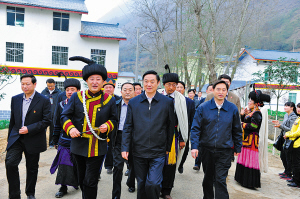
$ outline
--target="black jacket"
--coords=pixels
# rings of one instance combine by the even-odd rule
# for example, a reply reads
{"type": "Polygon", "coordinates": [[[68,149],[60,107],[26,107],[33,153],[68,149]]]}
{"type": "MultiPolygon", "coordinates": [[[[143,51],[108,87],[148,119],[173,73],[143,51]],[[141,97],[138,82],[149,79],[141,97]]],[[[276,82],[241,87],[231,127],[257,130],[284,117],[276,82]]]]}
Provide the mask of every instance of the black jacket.
{"type": "Polygon", "coordinates": [[[240,119],[238,109],[235,104],[225,100],[222,107],[219,112],[214,99],[214,98],[200,105],[197,109],[194,118],[191,131],[191,149],[198,149],[199,143],[202,146],[213,148],[230,148],[234,147],[234,151],[239,153],[241,151],[242,143],[242,132],[240,119]]]}
{"type": "Polygon", "coordinates": [[[46,97],[50,99],[50,96],[52,96],[53,100],[53,103],[51,105],[51,116],[53,116],[55,111],[56,106],[58,103],[58,97],[61,92],[62,94],[62,91],[56,87],[55,88],[55,89],[51,95],[50,95],[49,89],[46,87],[41,93],[41,94],[46,96],[46,97]]]}
{"type": "Polygon", "coordinates": [[[117,111],[116,113],[117,117],[116,126],[113,131],[112,130],[111,137],[112,146],[113,148],[116,144],[117,138],[116,140],[117,136],[117,133],[119,125],[120,119],[121,110],[122,104],[122,97],[120,98],[116,101],[116,111],[117,111]]]}
{"type": "MultiPolygon", "coordinates": [[[[102,93],[97,96],[91,96],[86,90],[86,101],[88,114],[93,116],[90,122],[93,128],[98,127],[105,123],[109,127],[107,134],[103,133],[97,134],[101,137],[105,137],[115,128],[117,119],[116,114],[116,105],[115,98],[107,94],[102,93]]],[[[75,127],[79,132],[84,132],[88,129],[85,117],[82,99],[82,91],[73,94],[67,104],[64,108],[61,117],[61,125],[63,126],[63,130],[69,135],[70,129],[75,127]]],[[[90,133],[84,133],[82,137],[72,138],[71,143],[71,151],[72,153],[86,157],[91,157],[105,155],[107,151],[107,140],[99,140],[90,133]]]]}
{"type": "MultiPolygon", "coordinates": [[[[50,123],[51,114],[50,107],[50,103],[49,99],[37,92],[36,92],[29,107],[26,115],[24,124],[28,129],[28,134],[24,134],[24,142],[26,151],[31,154],[36,153],[44,152],[47,148],[46,139],[46,129],[50,123]]],[[[19,130],[22,126],[22,115],[23,93],[12,97],[11,104],[11,115],[8,134],[8,138],[7,151],[13,143],[20,137],[19,130]]]]}
{"type": "Polygon", "coordinates": [[[129,152],[130,144],[132,140],[133,151],[133,155],[137,157],[148,158],[155,158],[164,156],[166,152],[171,150],[171,146],[174,133],[175,121],[174,106],[173,101],[169,98],[157,92],[153,98],[151,104],[149,104],[148,100],[144,92],[130,100],[128,105],[127,112],[126,120],[123,131],[122,136],[122,146],[121,150],[124,151],[129,152]]]}

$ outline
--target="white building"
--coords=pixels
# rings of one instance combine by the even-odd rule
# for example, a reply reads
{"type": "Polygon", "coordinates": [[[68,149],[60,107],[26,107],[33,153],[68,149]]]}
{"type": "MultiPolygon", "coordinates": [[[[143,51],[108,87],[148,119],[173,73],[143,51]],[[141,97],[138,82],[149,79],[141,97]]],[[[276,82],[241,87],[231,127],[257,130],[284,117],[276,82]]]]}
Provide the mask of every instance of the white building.
{"type": "MultiPolygon", "coordinates": [[[[277,51],[273,50],[259,50],[257,49],[245,48],[239,56],[239,61],[236,73],[233,80],[239,80],[235,82],[239,82],[244,81],[244,85],[240,85],[242,88],[246,83],[246,81],[250,81],[255,78],[252,74],[259,71],[263,71],[266,65],[269,65],[277,61],[281,58],[286,58],[286,61],[295,63],[299,65],[300,63],[300,53],[298,52],[277,51]]],[[[279,101],[279,111],[283,111],[284,103],[288,101],[294,102],[295,104],[300,103],[300,90],[295,90],[291,87],[290,91],[285,94],[279,101]]],[[[273,97],[270,104],[272,110],[276,110],[277,99],[273,97]]],[[[263,91],[267,88],[264,88],[264,84],[256,84],[256,88],[263,91]]],[[[298,83],[299,81],[299,75],[298,77],[298,83]]],[[[231,74],[231,70],[230,72],[229,74],[231,74]]],[[[226,61],[225,64],[226,66],[226,61]]],[[[237,88],[232,88],[235,89],[237,88]]]]}
{"type": "MultiPolygon", "coordinates": [[[[63,72],[68,77],[81,79],[81,69],[86,64],[78,61],[72,62],[67,59],[72,56],[81,56],[93,59],[98,63],[103,65],[107,68],[108,74],[108,81],[115,83],[118,75],[119,49],[119,40],[126,40],[125,34],[118,28],[118,24],[109,24],[81,21],[82,14],[89,14],[84,0],[0,0],[0,26],[1,30],[0,45],[0,65],[6,65],[12,71],[18,71],[22,73],[32,73],[37,76],[37,86],[36,91],[41,92],[46,86],[46,80],[51,77],[61,86],[64,79],[56,76],[58,72],[63,72]]],[[[12,84],[6,87],[0,91],[6,93],[5,99],[0,101],[0,119],[6,119],[1,116],[8,113],[10,109],[10,103],[11,97],[22,92],[20,86],[19,79],[12,84]]]]}
{"type": "MultiPolygon", "coordinates": [[[[135,74],[132,72],[119,72],[118,74],[118,78],[116,82],[115,89],[115,94],[120,95],[121,88],[122,84],[127,82],[134,83],[135,81],[135,74]]],[[[142,84],[142,78],[139,74],[138,79],[139,81],[138,82],[142,84]]]]}

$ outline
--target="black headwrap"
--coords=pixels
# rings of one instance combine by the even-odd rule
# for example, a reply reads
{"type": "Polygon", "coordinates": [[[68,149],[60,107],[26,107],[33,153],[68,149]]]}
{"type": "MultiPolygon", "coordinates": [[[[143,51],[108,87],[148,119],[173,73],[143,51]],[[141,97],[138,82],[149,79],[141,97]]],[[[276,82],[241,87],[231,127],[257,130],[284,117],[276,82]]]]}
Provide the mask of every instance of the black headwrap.
{"type": "Polygon", "coordinates": [[[72,78],[70,79],[66,79],[64,82],[64,89],[66,89],[68,87],[75,87],[79,90],[81,89],[81,85],[79,80],[77,79],[72,78]]]}
{"type": "Polygon", "coordinates": [[[88,64],[83,67],[82,72],[83,80],[87,81],[86,80],[90,77],[89,76],[96,74],[101,75],[104,81],[107,79],[107,72],[106,68],[102,65],[96,64],[94,61],[84,57],[78,56],[73,56],[75,57],[70,57],[69,60],[73,61],[78,60],[88,64]]]}
{"type": "Polygon", "coordinates": [[[170,69],[168,65],[165,65],[165,69],[170,71],[168,72],[170,73],[165,73],[163,76],[162,81],[163,79],[163,84],[167,83],[168,82],[174,82],[178,83],[179,81],[179,79],[178,74],[174,73],[172,73],[171,74],[170,69]]]}
{"type": "Polygon", "coordinates": [[[254,90],[249,93],[249,98],[252,99],[255,103],[259,103],[257,104],[262,107],[264,105],[263,102],[270,102],[270,96],[266,94],[264,94],[259,90],[254,90]]]}

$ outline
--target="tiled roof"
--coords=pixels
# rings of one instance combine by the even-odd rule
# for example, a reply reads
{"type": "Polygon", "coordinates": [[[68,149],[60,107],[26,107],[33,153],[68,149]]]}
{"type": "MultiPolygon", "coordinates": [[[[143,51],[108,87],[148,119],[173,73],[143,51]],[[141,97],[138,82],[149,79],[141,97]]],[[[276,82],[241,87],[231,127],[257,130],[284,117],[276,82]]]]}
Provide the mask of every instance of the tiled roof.
{"type": "Polygon", "coordinates": [[[124,40],[126,40],[126,36],[118,26],[120,25],[118,24],[112,24],[100,23],[83,21],[81,23],[81,28],[80,35],[83,37],[91,37],[107,39],[124,40]]]}
{"type": "Polygon", "coordinates": [[[245,53],[247,53],[255,59],[258,60],[279,60],[280,56],[282,58],[286,58],[285,62],[286,61],[290,61],[293,59],[298,61],[296,62],[300,62],[300,53],[298,52],[281,51],[271,50],[266,50],[256,49],[246,48],[242,53],[240,56],[242,58],[245,53]]]}
{"type": "Polygon", "coordinates": [[[0,0],[0,3],[5,4],[23,5],[24,6],[41,8],[48,9],[54,9],[68,11],[77,12],[87,14],[88,12],[86,5],[84,0],[0,0]]]}
{"type": "MultiPolygon", "coordinates": [[[[246,81],[238,80],[233,80],[231,83],[229,90],[231,91],[236,89],[244,87],[246,85],[246,81]]],[[[202,87],[201,92],[206,92],[206,89],[209,84],[206,84],[202,87]]],[[[256,83],[256,81],[251,81],[251,85],[253,83],[256,83]]],[[[249,85],[249,80],[248,83],[249,85]]]]}
{"type": "MultiPolygon", "coordinates": [[[[132,72],[119,72],[118,75],[118,77],[130,77],[135,78],[135,74],[132,72]]],[[[141,80],[142,80],[142,78],[139,74],[138,76],[138,79],[141,80]]]]}

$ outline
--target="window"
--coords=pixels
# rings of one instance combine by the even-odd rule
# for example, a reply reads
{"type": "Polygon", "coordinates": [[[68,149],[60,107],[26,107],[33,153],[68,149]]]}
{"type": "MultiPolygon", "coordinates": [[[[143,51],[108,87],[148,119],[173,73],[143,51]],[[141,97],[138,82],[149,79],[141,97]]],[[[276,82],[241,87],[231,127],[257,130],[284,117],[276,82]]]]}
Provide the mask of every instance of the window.
{"type": "Polygon", "coordinates": [[[54,46],[52,46],[52,64],[57,65],[68,65],[68,47],[54,46]]]}
{"type": "Polygon", "coordinates": [[[11,62],[23,62],[23,58],[24,44],[22,43],[16,43],[10,42],[6,42],[6,61],[11,62]]]}
{"type": "Polygon", "coordinates": [[[53,30],[64,31],[68,31],[69,29],[69,14],[63,13],[53,12],[53,30]]]}
{"type": "Polygon", "coordinates": [[[24,27],[24,16],[25,10],[24,8],[20,8],[16,7],[7,6],[7,25],[13,26],[17,26],[24,27]]]}
{"type": "Polygon", "coordinates": [[[118,89],[121,89],[122,83],[118,83],[117,86],[118,89]]]}
{"type": "Polygon", "coordinates": [[[55,82],[56,87],[62,91],[65,91],[64,86],[64,82],[56,81],[55,82]]]}
{"type": "Polygon", "coordinates": [[[289,93],[289,101],[295,103],[296,105],[297,94],[295,93],[289,93]]]}
{"type": "Polygon", "coordinates": [[[105,62],[106,50],[92,49],[91,50],[91,59],[97,63],[98,64],[105,66],[105,62]]]}

